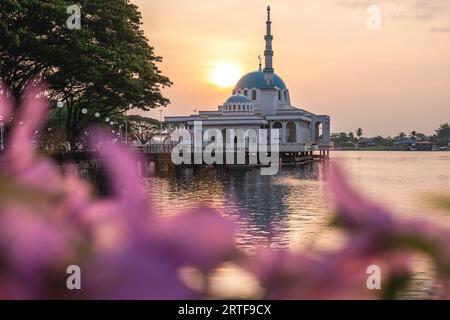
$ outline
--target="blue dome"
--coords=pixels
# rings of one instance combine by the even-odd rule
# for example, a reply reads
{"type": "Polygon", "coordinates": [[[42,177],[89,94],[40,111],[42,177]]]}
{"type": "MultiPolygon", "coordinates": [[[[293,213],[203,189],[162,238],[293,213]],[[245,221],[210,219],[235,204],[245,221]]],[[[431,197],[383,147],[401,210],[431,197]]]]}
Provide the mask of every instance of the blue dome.
{"type": "MultiPolygon", "coordinates": [[[[234,90],[243,89],[248,89],[255,88],[260,89],[265,87],[265,79],[264,72],[260,71],[254,71],[256,72],[251,72],[245,75],[240,79],[236,85],[234,90]]],[[[276,74],[273,75],[274,86],[282,90],[286,90],[286,86],[283,80],[276,74]]]]}
{"type": "Polygon", "coordinates": [[[225,103],[247,103],[252,101],[247,97],[243,95],[239,94],[237,95],[233,95],[229,98],[228,99],[225,103]]]}

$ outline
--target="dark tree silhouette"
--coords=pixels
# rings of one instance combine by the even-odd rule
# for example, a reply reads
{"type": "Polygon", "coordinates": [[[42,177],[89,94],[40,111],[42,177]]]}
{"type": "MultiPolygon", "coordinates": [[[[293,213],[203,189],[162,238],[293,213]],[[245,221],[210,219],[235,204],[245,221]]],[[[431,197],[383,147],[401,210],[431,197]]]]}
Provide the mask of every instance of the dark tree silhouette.
{"type": "Polygon", "coordinates": [[[0,5],[0,78],[12,88],[14,96],[19,97],[27,83],[36,77],[43,78],[49,85],[48,95],[55,105],[57,100],[64,101],[64,128],[69,140],[74,141],[86,127],[96,120],[95,114],[101,119],[113,115],[122,113],[132,108],[146,110],[167,105],[170,101],[162,96],[161,89],[172,84],[170,80],[161,74],[157,66],[161,59],[149,44],[141,28],[141,16],[136,6],[125,0],[78,0],[81,10],[81,29],[69,29],[66,24],[68,18],[67,7],[73,4],[73,1],[55,0],[1,0],[0,5]]]}

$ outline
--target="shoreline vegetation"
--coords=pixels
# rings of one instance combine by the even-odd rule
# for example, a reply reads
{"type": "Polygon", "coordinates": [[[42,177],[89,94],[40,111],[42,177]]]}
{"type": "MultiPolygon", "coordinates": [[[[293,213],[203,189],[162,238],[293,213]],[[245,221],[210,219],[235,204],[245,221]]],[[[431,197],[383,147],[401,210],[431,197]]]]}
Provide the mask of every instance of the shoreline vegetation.
{"type": "Polygon", "coordinates": [[[364,133],[363,129],[359,128],[354,132],[345,133],[347,132],[332,133],[331,138],[333,146],[333,150],[346,151],[431,151],[446,151],[450,150],[450,127],[448,123],[444,123],[439,128],[435,130],[435,134],[431,135],[425,135],[414,130],[408,135],[401,131],[396,137],[384,137],[380,136],[372,137],[364,137],[364,133]]]}

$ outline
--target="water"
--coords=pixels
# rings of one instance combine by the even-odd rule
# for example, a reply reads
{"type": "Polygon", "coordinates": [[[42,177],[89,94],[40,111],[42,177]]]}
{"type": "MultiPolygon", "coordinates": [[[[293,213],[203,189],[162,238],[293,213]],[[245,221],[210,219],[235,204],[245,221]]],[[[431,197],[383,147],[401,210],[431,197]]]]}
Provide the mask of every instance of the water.
{"type": "Polygon", "coordinates": [[[261,176],[259,169],[248,170],[242,169],[237,169],[221,172],[211,169],[206,169],[194,172],[190,169],[186,169],[175,175],[153,177],[147,181],[154,192],[156,205],[160,212],[167,215],[180,214],[192,208],[206,206],[218,209],[223,215],[239,224],[242,230],[238,233],[238,243],[242,248],[251,249],[258,245],[268,245],[279,248],[290,248],[303,239],[310,239],[324,223],[329,214],[329,209],[327,203],[323,197],[323,182],[321,178],[322,167],[318,162],[310,165],[303,166],[285,167],[275,176],[261,176]]]}
{"type": "MultiPolygon", "coordinates": [[[[262,244],[293,249],[309,243],[329,220],[331,207],[328,202],[323,180],[324,163],[316,162],[307,166],[284,166],[276,176],[261,176],[259,169],[250,170],[236,169],[220,172],[213,169],[204,169],[195,172],[191,169],[184,169],[180,172],[169,174],[160,172],[146,181],[153,192],[156,206],[163,215],[181,214],[192,207],[205,206],[216,208],[229,218],[236,221],[245,228],[240,235],[240,245],[249,248],[262,244]]],[[[391,152],[337,151],[332,153],[332,161],[340,162],[346,171],[351,182],[357,189],[368,197],[392,209],[397,215],[416,216],[425,216],[448,221],[448,217],[434,208],[428,200],[429,195],[435,193],[450,193],[450,152],[391,152]]]]}
{"type": "MultiPolygon", "coordinates": [[[[302,249],[323,251],[330,250],[341,243],[342,236],[328,226],[330,220],[332,207],[327,197],[323,179],[326,163],[317,162],[309,165],[283,167],[276,176],[261,176],[259,169],[247,170],[236,169],[220,172],[213,169],[204,169],[195,172],[191,169],[184,169],[176,173],[159,172],[146,181],[154,196],[155,204],[161,214],[168,215],[182,214],[188,210],[200,206],[216,207],[225,217],[235,221],[240,227],[237,242],[244,250],[252,251],[257,245],[267,245],[271,247],[292,250],[302,249]]],[[[344,151],[332,153],[332,161],[340,162],[346,171],[351,182],[357,189],[368,197],[390,208],[399,216],[419,216],[437,220],[442,224],[447,224],[450,228],[450,217],[436,209],[429,200],[430,194],[439,193],[450,194],[450,152],[407,152],[344,151]]],[[[433,287],[431,282],[432,274],[427,263],[419,259],[417,273],[414,286],[409,292],[411,297],[428,297],[432,295],[433,287]]]]}

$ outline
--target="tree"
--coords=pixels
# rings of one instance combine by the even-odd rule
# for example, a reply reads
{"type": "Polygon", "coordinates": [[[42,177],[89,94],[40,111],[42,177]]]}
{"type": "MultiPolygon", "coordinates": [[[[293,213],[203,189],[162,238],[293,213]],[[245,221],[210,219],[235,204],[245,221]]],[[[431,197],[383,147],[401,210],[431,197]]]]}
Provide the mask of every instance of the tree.
{"type": "Polygon", "coordinates": [[[349,132],[348,137],[351,143],[355,143],[355,137],[353,132],[349,132]]]}
{"type": "Polygon", "coordinates": [[[66,21],[69,16],[65,10],[74,2],[63,0],[25,0],[20,2],[13,0],[1,0],[0,9],[0,76],[12,89],[15,96],[20,96],[25,85],[33,78],[42,77],[49,85],[48,95],[54,103],[58,100],[65,102],[64,123],[65,131],[68,139],[73,142],[86,127],[97,121],[95,114],[101,119],[122,113],[132,108],[146,110],[167,105],[170,101],[162,96],[161,89],[171,85],[170,79],[162,75],[156,64],[161,62],[161,57],[155,55],[141,29],[141,16],[136,7],[127,0],[78,0],[81,10],[82,24],[79,30],[67,28],[66,21]]]}
{"type": "Polygon", "coordinates": [[[400,132],[398,137],[400,141],[401,140],[402,140],[406,138],[406,134],[404,132],[400,132]]]}
{"type": "Polygon", "coordinates": [[[420,140],[421,141],[426,141],[432,139],[426,135],[422,133],[416,133],[416,138],[420,140]]]}
{"type": "Polygon", "coordinates": [[[446,124],[442,124],[436,131],[436,137],[437,143],[439,147],[443,147],[448,146],[450,139],[450,127],[448,123],[444,123],[446,124]]]}
{"type": "Polygon", "coordinates": [[[331,140],[334,144],[336,147],[340,147],[345,148],[352,146],[353,145],[349,143],[349,140],[347,134],[348,133],[342,132],[338,133],[335,133],[330,136],[331,140]]]}
{"type": "Polygon", "coordinates": [[[356,131],[356,136],[357,134],[358,139],[362,139],[361,138],[363,135],[363,130],[362,128],[358,128],[356,131]]]}
{"type": "Polygon", "coordinates": [[[417,132],[414,130],[412,132],[411,130],[410,137],[415,140],[417,136],[417,132]]]}
{"type": "Polygon", "coordinates": [[[154,119],[137,116],[128,116],[128,123],[130,131],[135,138],[143,145],[145,145],[152,140],[152,138],[156,136],[160,131],[161,127],[160,122],[154,119]]]}

